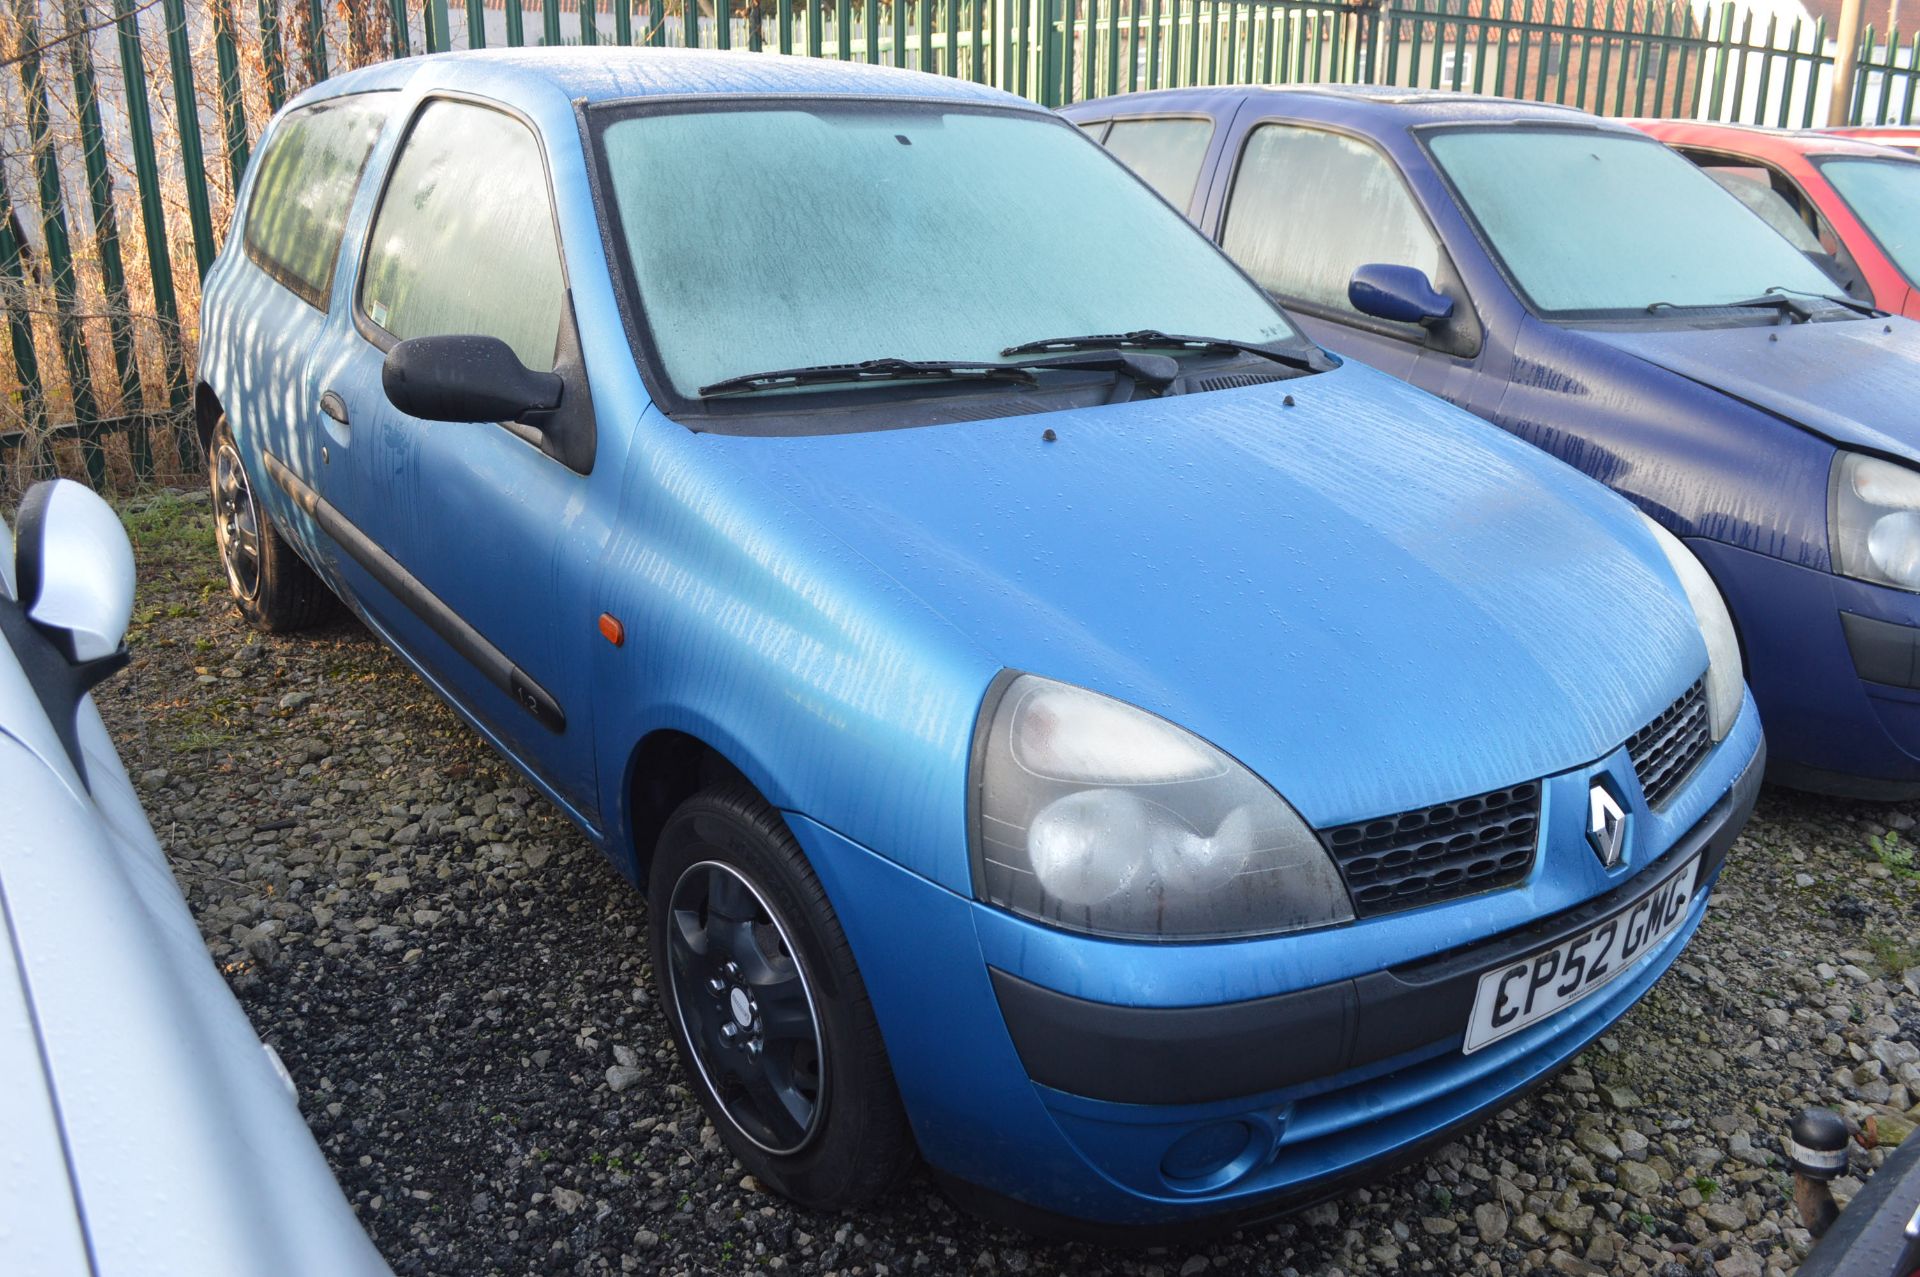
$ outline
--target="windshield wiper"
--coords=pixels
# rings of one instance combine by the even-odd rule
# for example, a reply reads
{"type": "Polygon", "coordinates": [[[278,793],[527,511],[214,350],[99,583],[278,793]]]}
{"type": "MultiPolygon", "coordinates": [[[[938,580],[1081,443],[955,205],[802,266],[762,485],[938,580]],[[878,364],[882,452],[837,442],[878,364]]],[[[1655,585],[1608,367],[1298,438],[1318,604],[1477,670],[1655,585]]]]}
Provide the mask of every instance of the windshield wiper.
{"type": "Polygon", "coordinates": [[[1769,294],[1792,294],[1821,300],[1868,317],[1883,317],[1891,313],[1864,302],[1839,294],[1823,293],[1791,288],[1787,286],[1776,285],[1764,290],[1769,294]]]}
{"type": "Polygon", "coordinates": [[[1002,355],[1128,347],[1184,349],[1192,353],[1244,353],[1261,357],[1304,372],[1320,372],[1328,370],[1323,363],[1311,357],[1237,339],[1174,334],[1152,329],[1143,329],[1130,332],[1053,338],[1026,342],[1004,348],[1002,355]]]}
{"type": "Polygon", "coordinates": [[[1110,371],[1127,377],[1136,385],[1159,390],[1179,376],[1178,362],[1168,357],[1117,351],[1108,354],[1092,353],[1006,364],[950,361],[927,361],[885,357],[854,363],[824,364],[735,376],[699,388],[699,397],[708,398],[809,385],[848,384],[917,380],[1004,381],[1036,385],[1035,370],[1077,371],[1110,371]]]}
{"type": "Polygon", "coordinates": [[[1034,384],[1034,376],[1015,365],[911,360],[888,357],[853,363],[823,364],[740,375],[699,387],[698,396],[705,398],[815,384],[858,383],[910,380],[1000,380],[1034,384]]]}
{"type": "Polygon", "coordinates": [[[1753,297],[1726,302],[1684,304],[1660,301],[1650,303],[1645,309],[1650,313],[1672,310],[1745,309],[1772,309],[1793,317],[1795,322],[1810,322],[1816,310],[1799,299],[1807,298],[1825,302],[1863,315],[1876,316],[1886,313],[1855,300],[1836,295],[1814,292],[1776,285],[1753,297]]]}

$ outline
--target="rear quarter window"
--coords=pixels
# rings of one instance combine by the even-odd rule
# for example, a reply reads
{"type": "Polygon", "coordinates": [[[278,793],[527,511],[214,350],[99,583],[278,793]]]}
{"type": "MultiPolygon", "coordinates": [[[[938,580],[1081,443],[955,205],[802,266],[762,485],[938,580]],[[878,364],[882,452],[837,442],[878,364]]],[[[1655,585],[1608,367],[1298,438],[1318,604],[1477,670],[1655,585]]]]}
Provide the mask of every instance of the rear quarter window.
{"type": "Polygon", "coordinates": [[[1188,209],[1214,129],[1214,122],[1207,118],[1171,118],[1163,119],[1116,120],[1104,140],[1105,147],[1172,204],[1183,211],[1188,209]]]}
{"type": "Polygon", "coordinates": [[[293,111],[282,120],[260,161],[245,219],[245,248],[249,257],[267,273],[315,307],[325,311],[348,213],[365,164],[388,116],[389,95],[377,94],[334,99],[293,111]]]}

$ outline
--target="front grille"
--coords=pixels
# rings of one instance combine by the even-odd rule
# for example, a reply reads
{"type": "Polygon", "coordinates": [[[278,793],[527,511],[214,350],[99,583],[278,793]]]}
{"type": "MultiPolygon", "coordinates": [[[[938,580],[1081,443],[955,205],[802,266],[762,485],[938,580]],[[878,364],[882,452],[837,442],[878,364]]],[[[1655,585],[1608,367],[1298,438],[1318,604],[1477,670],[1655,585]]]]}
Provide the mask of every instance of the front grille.
{"type": "Polygon", "coordinates": [[[1534,862],[1541,803],[1541,785],[1527,782],[1469,798],[1320,831],[1320,836],[1338,865],[1359,917],[1376,916],[1516,884],[1525,879],[1534,862]]]}
{"type": "Polygon", "coordinates": [[[1626,743],[1649,807],[1657,809],[1667,804],[1711,747],[1710,725],[1703,678],[1695,682],[1685,693],[1626,743]]]}

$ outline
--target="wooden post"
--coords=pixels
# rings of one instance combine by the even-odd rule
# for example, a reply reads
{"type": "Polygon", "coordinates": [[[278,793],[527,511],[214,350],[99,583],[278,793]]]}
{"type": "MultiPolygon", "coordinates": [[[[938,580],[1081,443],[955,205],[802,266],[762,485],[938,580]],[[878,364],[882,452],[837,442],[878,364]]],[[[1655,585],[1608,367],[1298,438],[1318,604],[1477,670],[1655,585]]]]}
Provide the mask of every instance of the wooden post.
{"type": "Polygon", "coordinates": [[[1861,0],[1843,0],[1836,39],[1836,52],[1828,121],[1829,126],[1842,126],[1848,124],[1853,100],[1861,16],[1861,0]]]}

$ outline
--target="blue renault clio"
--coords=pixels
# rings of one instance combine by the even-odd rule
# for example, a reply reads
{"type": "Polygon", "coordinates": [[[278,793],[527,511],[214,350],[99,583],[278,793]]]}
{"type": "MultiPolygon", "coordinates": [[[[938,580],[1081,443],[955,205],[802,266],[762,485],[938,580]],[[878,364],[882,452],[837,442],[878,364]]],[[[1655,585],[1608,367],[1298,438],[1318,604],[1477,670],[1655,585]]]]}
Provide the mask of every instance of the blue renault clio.
{"type": "Polygon", "coordinates": [[[341,598],[648,893],[652,969],[690,1085],[744,1165],[802,1203],[840,1208],[888,1188],[918,1153],[963,1201],[1028,1220],[1127,1229],[1260,1216],[1406,1156],[1539,1084],[1641,997],[1691,937],[1762,774],[1761,733],[1726,610],[1694,556],[1605,488],[1430,395],[1319,350],[1237,267],[1079,130],[1024,101],[951,79],[769,56],[598,50],[489,52],[388,63],[336,78],[291,102],[264,138],[206,293],[198,399],[226,572],[245,618],[268,631],[302,627],[341,598]]]}

